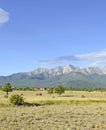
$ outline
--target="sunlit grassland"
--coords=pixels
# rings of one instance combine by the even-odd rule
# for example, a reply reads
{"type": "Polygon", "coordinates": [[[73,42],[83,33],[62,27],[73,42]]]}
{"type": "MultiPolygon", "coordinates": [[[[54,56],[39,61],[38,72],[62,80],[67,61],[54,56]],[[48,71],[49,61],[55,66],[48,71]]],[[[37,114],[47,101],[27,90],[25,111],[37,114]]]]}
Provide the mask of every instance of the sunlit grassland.
{"type": "Polygon", "coordinates": [[[38,106],[34,105],[26,106],[16,106],[10,105],[9,100],[9,98],[4,98],[5,92],[1,91],[0,92],[0,130],[51,130],[106,130],[106,92],[101,92],[93,91],[95,92],[79,91],[67,91],[63,94],[60,96],[56,94],[49,95],[46,91],[14,91],[9,93],[9,97],[14,94],[22,94],[26,102],[34,104],[39,104],[38,106]]]}
{"type": "MultiPolygon", "coordinates": [[[[80,102],[106,102],[106,92],[95,91],[91,92],[83,91],[65,91],[65,93],[60,96],[59,95],[54,93],[55,94],[51,94],[51,95],[46,92],[48,91],[14,91],[9,93],[9,97],[14,94],[22,94],[25,100],[25,102],[34,103],[40,103],[50,101],[55,103],[55,102],[59,103],[57,102],[64,103],[80,102]],[[42,95],[39,95],[40,94],[42,95]]],[[[0,104],[9,104],[9,102],[8,98],[4,98],[5,92],[1,91],[0,92],[0,104]]]]}
{"type": "Polygon", "coordinates": [[[47,105],[24,107],[25,106],[15,107],[11,106],[7,107],[0,107],[0,130],[48,130],[46,129],[51,130],[106,130],[106,104],[104,103],[86,103],[88,104],[82,103],[73,103],[69,105],[65,104],[57,105],[47,105]]]}

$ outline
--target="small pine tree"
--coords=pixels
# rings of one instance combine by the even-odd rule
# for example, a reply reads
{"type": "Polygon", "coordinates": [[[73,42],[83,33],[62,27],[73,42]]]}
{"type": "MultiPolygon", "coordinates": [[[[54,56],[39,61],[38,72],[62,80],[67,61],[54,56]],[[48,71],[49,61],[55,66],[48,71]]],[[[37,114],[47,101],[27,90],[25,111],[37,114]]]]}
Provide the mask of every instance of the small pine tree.
{"type": "Polygon", "coordinates": [[[53,90],[55,89],[52,88],[48,88],[47,92],[48,90],[48,94],[51,94],[49,95],[53,94],[53,90]]]}
{"type": "Polygon", "coordinates": [[[59,94],[60,97],[62,93],[63,94],[65,91],[64,87],[62,85],[58,85],[55,89],[55,93],[59,94]]]}
{"type": "Polygon", "coordinates": [[[7,96],[8,96],[8,92],[11,92],[12,91],[12,87],[10,83],[6,83],[2,88],[3,91],[5,91],[7,96]]]}

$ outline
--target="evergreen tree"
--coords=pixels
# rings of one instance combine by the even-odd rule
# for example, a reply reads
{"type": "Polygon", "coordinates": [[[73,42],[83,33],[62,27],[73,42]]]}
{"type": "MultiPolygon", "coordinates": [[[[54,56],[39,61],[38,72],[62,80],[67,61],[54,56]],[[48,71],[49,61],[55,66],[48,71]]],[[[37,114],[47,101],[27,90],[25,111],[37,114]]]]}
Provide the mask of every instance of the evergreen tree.
{"type": "Polygon", "coordinates": [[[5,91],[7,96],[8,96],[8,92],[11,92],[12,91],[12,87],[10,83],[6,83],[2,88],[3,91],[5,91]]]}
{"type": "Polygon", "coordinates": [[[63,94],[65,91],[65,89],[62,85],[58,85],[55,89],[55,93],[59,94],[60,97],[62,93],[63,94]]]}
{"type": "Polygon", "coordinates": [[[53,90],[55,89],[52,88],[48,88],[47,92],[48,90],[48,94],[51,94],[49,95],[53,94],[53,90]]]}

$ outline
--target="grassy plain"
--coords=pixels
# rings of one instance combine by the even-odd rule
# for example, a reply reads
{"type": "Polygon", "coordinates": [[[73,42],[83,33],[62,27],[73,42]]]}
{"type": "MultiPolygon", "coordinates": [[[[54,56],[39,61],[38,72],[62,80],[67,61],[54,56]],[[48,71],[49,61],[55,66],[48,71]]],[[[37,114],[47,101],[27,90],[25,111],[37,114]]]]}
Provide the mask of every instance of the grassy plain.
{"type": "Polygon", "coordinates": [[[61,96],[56,95],[58,94],[53,94],[51,95],[47,94],[47,91],[14,91],[10,93],[9,94],[10,97],[12,94],[22,94],[25,99],[25,101],[34,104],[41,104],[38,106],[34,105],[30,106],[18,106],[20,107],[13,106],[9,104],[9,100],[6,98],[4,98],[5,92],[0,91],[0,130],[51,130],[106,130],[106,92],[101,92],[93,91],[95,92],[77,91],[67,91],[61,96]],[[43,95],[38,95],[41,94],[43,95]]]}

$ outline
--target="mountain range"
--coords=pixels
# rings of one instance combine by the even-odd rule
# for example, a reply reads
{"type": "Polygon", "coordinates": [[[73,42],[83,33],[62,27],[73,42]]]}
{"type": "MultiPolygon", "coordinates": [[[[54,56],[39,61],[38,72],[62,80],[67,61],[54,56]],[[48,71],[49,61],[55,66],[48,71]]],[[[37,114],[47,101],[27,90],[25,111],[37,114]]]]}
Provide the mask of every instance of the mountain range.
{"type": "Polygon", "coordinates": [[[90,67],[84,68],[76,67],[72,65],[67,65],[65,66],[59,66],[51,69],[45,68],[39,68],[32,71],[26,72],[17,73],[7,76],[0,76],[0,84],[1,86],[5,84],[6,82],[10,82],[13,86],[20,87],[49,87],[55,86],[59,84],[60,84],[66,87],[106,87],[106,71],[97,67],[90,67]]]}

